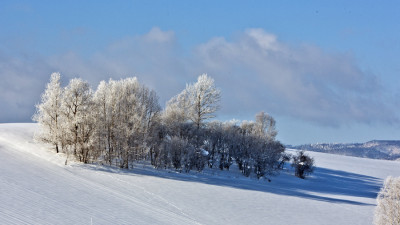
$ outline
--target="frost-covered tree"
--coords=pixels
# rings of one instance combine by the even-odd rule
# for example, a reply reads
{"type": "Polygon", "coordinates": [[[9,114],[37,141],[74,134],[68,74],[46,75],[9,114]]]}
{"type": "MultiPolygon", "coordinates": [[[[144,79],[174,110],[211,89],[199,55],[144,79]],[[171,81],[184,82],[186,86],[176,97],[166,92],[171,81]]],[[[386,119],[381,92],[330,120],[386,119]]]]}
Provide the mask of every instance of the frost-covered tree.
{"type": "MultiPolygon", "coordinates": [[[[184,90],[167,102],[166,107],[162,115],[162,123],[163,131],[161,136],[165,138],[174,138],[174,143],[178,143],[177,138],[184,142],[188,143],[186,146],[188,154],[183,154],[185,163],[181,164],[185,167],[185,171],[191,170],[194,166],[197,170],[201,170],[207,160],[202,154],[207,147],[205,142],[211,143],[211,139],[205,140],[212,136],[205,137],[211,132],[206,132],[206,127],[204,122],[208,119],[213,118],[216,111],[219,107],[220,95],[220,91],[215,87],[213,79],[207,76],[207,74],[199,75],[197,82],[193,84],[188,84],[184,90]]],[[[160,155],[164,155],[170,145],[164,144],[162,149],[159,150],[160,155]]],[[[158,157],[158,153],[155,153],[155,157],[158,157]]],[[[216,155],[213,152],[212,156],[216,155]]]]}
{"type": "Polygon", "coordinates": [[[148,88],[143,85],[142,88],[141,100],[142,104],[143,120],[142,127],[143,125],[143,142],[141,147],[142,151],[142,156],[150,155],[150,159],[152,162],[154,153],[159,146],[162,135],[161,132],[163,128],[161,124],[161,118],[162,116],[161,111],[161,107],[159,103],[159,97],[155,91],[148,88]]]}
{"type": "Polygon", "coordinates": [[[94,94],[94,99],[96,126],[96,142],[95,146],[101,149],[104,160],[111,165],[113,161],[117,165],[123,168],[128,168],[134,160],[143,159],[149,153],[151,156],[156,144],[157,129],[159,122],[161,108],[158,102],[158,97],[154,91],[140,84],[136,78],[127,78],[116,81],[111,80],[107,83],[102,81],[94,94]]]}
{"type": "Polygon", "coordinates": [[[377,199],[377,205],[375,210],[374,223],[377,225],[388,225],[386,224],[395,225],[400,225],[400,177],[395,178],[393,177],[388,177],[385,181],[383,186],[378,194],[377,199]]]}
{"type": "Polygon", "coordinates": [[[95,148],[99,151],[99,155],[102,155],[105,162],[111,165],[113,159],[113,155],[112,132],[113,134],[112,112],[110,108],[111,100],[110,85],[104,81],[101,81],[96,90],[93,96],[93,113],[95,121],[94,142],[95,148]]]}
{"type": "Polygon", "coordinates": [[[177,95],[167,102],[166,107],[162,114],[162,120],[165,127],[168,131],[168,133],[172,133],[176,134],[179,133],[180,127],[183,124],[188,120],[188,117],[186,112],[186,108],[188,108],[185,98],[182,97],[182,95],[177,95]]]}
{"type": "Polygon", "coordinates": [[[64,143],[73,148],[73,154],[82,162],[88,163],[94,147],[91,145],[94,128],[94,120],[92,110],[93,106],[92,97],[92,91],[90,88],[89,84],[81,79],[76,78],[71,80],[68,85],[64,90],[64,95],[63,95],[61,108],[63,115],[63,119],[62,128],[64,132],[64,143]]]}
{"type": "Polygon", "coordinates": [[[248,176],[253,172],[255,173],[258,178],[277,174],[280,169],[282,169],[282,157],[285,150],[284,146],[278,141],[274,139],[277,133],[275,127],[275,121],[272,117],[262,111],[256,115],[256,121],[242,121],[240,126],[233,126],[229,129],[235,132],[231,132],[230,145],[233,150],[229,153],[235,158],[237,164],[243,175],[248,176]]]}
{"type": "Polygon", "coordinates": [[[62,90],[60,80],[60,73],[52,73],[51,76],[50,81],[47,85],[45,90],[41,97],[41,103],[36,105],[37,110],[33,117],[34,121],[38,122],[41,128],[41,132],[37,134],[36,138],[44,142],[54,145],[55,149],[57,153],[59,152],[60,134],[60,119],[61,113],[60,109],[61,105],[62,90]]]}
{"type": "Polygon", "coordinates": [[[180,118],[187,119],[191,121],[199,128],[204,121],[211,118],[215,117],[215,112],[219,109],[220,105],[220,90],[216,88],[215,84],[213,79],[206,74],[201,74],[198,78],[197,82],[193,84],[188,84],[184,90],[179,94],[173,98],[168,102],[167,107],[174,109],[179,114],[180,118]]]}
{"type": "Polygon", "coordinates": [[[207,163],[210,168],[213,168],[214,165],[218,165],[219,164],[221,171],[224,167],[223,168],[224,155],[225,157],[224,150],[224,142],[223,123],[216,121],[214,121],[207,124],[207,128],[205,134],[206,135],[204,143],[204,147],[209,153],[208,157],[208,161],[207,163]]]}
{"type": "Polygon", "coordinates": [[[159,103],[159,98],[155,91],[150,89],[143,85],[142,84],[140,91],[139,101],[140,115],[142,121],[140,124],[142,135],[141,153],[143,157],[150,151],[151,155],[156,145],[157,140],[161,117],[161,107],[159,103]]]}
{"type": "Polygon", "coordinates": [[[282,167],[281,164],[283,155],[285,148],[279,141],[275,141],[267,142],[261,141],[260,149],[258,147],[258,151],[254,151],[252,155],[254,160],[254,172],[258,178],[268,175],[276,175],[282,167]]]}
{"type": "Polygon", "coordinates": [[[257,135],[260,136],[264,137],[268,140],[266,141],[273,141],[275,138],[277,134],[276,128],[276,124],[275,119],[271,116],[264,112],[261,112],[256,115],[256,123],[255,132],[257,132],[257,135]]]}
{"type": "Polygon", "coordinates": [[[253,135],[254,133],[255,123],[251,121],[242,121],[240,128],[238,131],[237,137],[238,143],[237,147],[235,151],[235,158],[239,168],[243,174],[243,175],[248,176],[250,175],[252,169],[253,163],[253,161],[251,155],[252,151],[255,151],[258,147],[258,143],[254,141],[256,140],[255,136],[253,135]]]}
{"type": "Polygon", "coordinates": [[[222,139],[221,148],[218,150],[219,154],[219,167],[221,170],[225,169],[229,170],[230,167],[233,163],[235,155],[235,149],[237,149],[239,144],[237,136],[239,132],[240,127],[233,121],[228,121],[230,122],[224,122],[222,125],[222,139]]]}
{"type": "Polygon", "coordinates": [[[111,87],[112,104],[113,124],[113,136],[116,153],[118,158],[117,161],[121,168],[129,168],[130,162],[138,158],[138,147],[141,136],[140,124],[142,121],[139,105],[140,85],[136,78],[128,78],[118,81],[110,81],[111,87]]]}
{"type": "Polygon", "coordinates": [[[193,84],[187,86],[186,89],[191,107],[189,111],[189,119],[195,123],[198,128],[203,121],[215,117],[214,113],[219,109],[220,105],[220,90],[215,87],[214,80],[206,74],[203,74],[198,77],[197,83],[193,84]]]}
{"type": "Polygon", "coordinates": [[[42,141],[54,144],[58,152],[58,145],[69,154],[73,154],[77,159],[85,163],[96,162],[103,162],[123,168],[132,168],[134,161],[150,159],[152,165],[158,168],[174,168],[179,171],[202,170],[207,165],[211,168],[228,169],[236,161],[241,172],[247,177],[253,172],[258,178],[274,174],[276,170],[281,169],[285,160],[283,156],[284,148],[276,139],[275,119],[263,112],[257,114],[256,121],[230,122],[206,121],[215,116],[215,112],[219,108],[220,92],[214,85],[214,80],[204,74],[198,77],[197,83],[187,85],[183,91],[168,102],[165,109],[162,113],[157,94],[152,90],[139,83],[136,78],[127,78],[116,81],[111,79],[107,82],[103,81],[98,85],[97,90],[93,93],[88,83],[80,79],[72,79],[64,90],[60,86],[60,74],[53,74],[51,80],[42,96],[42,103],[37,105],[37,113],[32,117],[42,125],[42,141]]]}

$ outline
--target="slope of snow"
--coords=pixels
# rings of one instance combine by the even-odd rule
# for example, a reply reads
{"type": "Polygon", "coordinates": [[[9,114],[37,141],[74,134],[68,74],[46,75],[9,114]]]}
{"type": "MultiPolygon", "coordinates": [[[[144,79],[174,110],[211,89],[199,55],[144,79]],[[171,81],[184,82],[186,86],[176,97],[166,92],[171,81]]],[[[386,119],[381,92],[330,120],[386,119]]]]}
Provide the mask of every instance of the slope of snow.
{"type": "Polygon", "coordinates": [[[37,128],[37,124],[0,124],[0,223],[5,224],[188,224],[371,224],[375,205],[375,198],[384,178],[390,175],[400,177],[400,162],[358,158],[312,152],[308,153],[314,157],[318,168],[311,178],[304,180],[293,177],[293,171],[282,172],[280,176],[272,178],[272,182],[242,177],[235,172],[206,171],[202,173],[179,174],[171,171],[157,171],[143,164],[132,171],[127,171],[92,165],[72,164],[64,165],[65,155],[55,154],[46,146],[34,143],[32,139],[33,133],[37,128]]]}

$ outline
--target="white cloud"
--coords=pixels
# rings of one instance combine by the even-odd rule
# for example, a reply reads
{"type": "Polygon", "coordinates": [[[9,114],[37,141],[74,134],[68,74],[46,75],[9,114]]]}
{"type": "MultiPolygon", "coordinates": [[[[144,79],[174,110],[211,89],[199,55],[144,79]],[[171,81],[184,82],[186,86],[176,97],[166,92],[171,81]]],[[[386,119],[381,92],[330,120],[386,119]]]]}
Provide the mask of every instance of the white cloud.
{"type": "Polygon", "coordinates": [[[7,57],[0,52],[0,104],[1,108],[0,113],[0,122],[21,122],[19,121],[27,122],[29,121],[35,109],[34,105],[40,101],[40,93],[42,92],[49,77],[48,73],[52,70],[44,61],[36,57],[29,56],[15,57],[7,57]]]}
{"type": "Polygon", "coordinates": [[[267,33],[262,29],[249,29],[244,33],[247,35],[257,43],[263,50],[268,51],[272,50],[273,51],[278,51],[279,49],[277,41],[277,37],[275,35],[267,33]]]}
{"type": "Polygon", "coordinates": [[[201,67],[211,75],[216,77],[216,82],[223,87],[225,113],[237,111],[247,111],[252,112],[260,110],[265,110],[277,115],[282,115],[315,122],[320,124],[339,125],[350,122],[359,122],[368,123],[376,121],[383,122],[397,122],[397,118],[388,105],[393,104],[384,98],[385,94],[376,77],[362,70],[356,63],[354,58],[350,54],[328,53],[315,46],[309,45],[303,45],[292,47],[278,40],[275,35],[269,34],[260,29],[249,29],[234,41],[229,42],[222,38],[215,38],[206,43],[199,46],[194,54],[201,67]]]}
{"type": "Polygon", "coordinates": [[[144,35],[143,40],[150,42],[155,42],[164,43],[174,41],[175,37],[175,35],[173,31],[163,31],[158,27],[153,27],[148,33],[144,35]]]}
{"type": "Polygon", "coordinates": [[[48,63],[59,70],[62,75],[70,78],[74,76],[79,76],[87,80],[94,85],[97,85],[100,80],[117,79],[124,77],[128,77],[137,76],[141,82],[156,90],[160,93],[162,104],[179,91],[189,80],[182,76],[186,76],[185,67],[188,63],[179,54],[179,48],[177,45],[174,32],[170,31],[162,31],[158,28],[154,28],[145,34],[121,39],[98,51],[90,57],[85,59],[75,53],[71,52],[51,58],[48,63]]]}
{"type": "MultiPolygon", "coordinates": [[[[317,46],[302,44],[295,46],[280,41],[278,37],[261,29],[249,29],[241,33],[236,39],[229,41],[222,37],[216,37],[194,47],[192,53],[184,54],[173,31],[163,31],[157,27],[150,30],[147,34],[124,38],[98,51],[90,57],[84,58],[77,52],[66,53],[43,60],[26,59],[13,65],[4,55],[0,60],[0,73],[3,79],[9,79],[10,83],[4,83],[1,87],[2,102],[14,110],[20,110],[24,115],[33,114],[33,107],[49,78],[51,72],[58,71],[67,79],[78,76],[90,81],[95,86],[100,80],[112,78],[116,79],[128,76],[137,76],[141,82],[155,89],[160,94],[162,104],[183,89],[186,83],[193,82],[199,74],[206,73],[215,78],[216,84],[222,88],[223,103],[221,114],[233,117],[251,116],[261,110],[284,116],[326,125],[339,125],[354,122],[368,123],[375,122],[399,122],[393,108],[394,102],[387,98],[384,88],[380,86],[378,78],[360,68],[353,56],[347,53],[335,53],[327,52],[317,46]],[[18,91],[11,86],[16,81],[27,91],[18,91]],[[14,107],[16,100],[21,107],[14,107]],[[35,97],[23,97],[27,95],[35,97]]],[[[0,112],[0,121],[17,120],[23,116],[13,118],[13,113],[0,112]]]]}

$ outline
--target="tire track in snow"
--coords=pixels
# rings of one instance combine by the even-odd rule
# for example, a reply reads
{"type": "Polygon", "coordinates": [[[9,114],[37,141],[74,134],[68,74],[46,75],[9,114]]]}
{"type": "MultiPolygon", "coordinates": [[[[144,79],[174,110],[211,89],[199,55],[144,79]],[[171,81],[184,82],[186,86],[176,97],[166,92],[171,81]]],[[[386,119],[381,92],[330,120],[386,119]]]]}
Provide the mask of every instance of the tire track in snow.
{"type": "Polygon", "coordinates": [[[136,185],[131,182],[126,181],[109,174],[107,175],[114,179],[127,184],[136,188],[140,189],[147,194],[152,196],[151,200],[155,198],[157,198],[161,200],[163,202],[176,209],[184,216],[192,220],[197,224],[202,224],[195,219],[184,212],[183,209],[180,208],[166,199],[159,195],[152,192],[148,191],[143,187],[136,185]]]}
{"type": "MultiPolygon", "coordinates": [[[[97,175],[109,177],[121,183],[123,183],[140,190],[147,194],[152,196],[152,198],[159,198],[163,202],[179,211],[179,213],[166,209],[161,208],[160,206],[149,203],[139,199],[130,193],[126,194],[118,192],[110,187],[108,187],[104,184],[81,177],[83,175],[76,170],[66,169],[71,173],[83,181],[92,183],[96,188],[100,188],[105,191],[124,201],[133,202],[142,206],[146,208],[150,211],[155,211],[164,215],[170,220],[171,216],[177,220],[185,219],[186,223],[185,224],[189,223],[194,224],[201,224],[193,218],[187,214],[183,212],[183,210],[168,201],[160,196],[148,191],[143,187],[138,186],[131,183],[118,178],[114,176],[97,171],[89,171],[97,174],[97,175]]],[[[72,167],[81,170],[87,170],[81,167],[72,167]]]]}

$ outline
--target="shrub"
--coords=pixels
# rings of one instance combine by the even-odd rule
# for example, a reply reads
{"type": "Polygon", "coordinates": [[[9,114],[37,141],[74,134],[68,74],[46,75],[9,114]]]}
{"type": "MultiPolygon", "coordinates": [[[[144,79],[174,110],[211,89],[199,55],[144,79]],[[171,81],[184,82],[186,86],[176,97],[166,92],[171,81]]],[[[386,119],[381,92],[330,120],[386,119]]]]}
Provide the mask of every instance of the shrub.
{"type": "Polygon", "coordinates": [[[300,151],[295,155],[293,157],[291,166],[295,168],[295,176],[296,176],[302,179],[305,179],[306,176],[311,174],[314,170],[314,159],[306,154],[305,153],[304,151],[300,151]]]}
{"type": "Polygon", "coordinates": [[[394,178],[389,176],[385,181],[383,186],[378,194],[377,199],[377,206],[375,210],[374,221],[375,225],[384,225],[388,224],[393,225],[400,225],[400,177],[394,178]]]}

